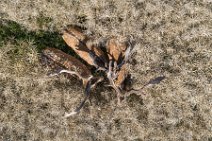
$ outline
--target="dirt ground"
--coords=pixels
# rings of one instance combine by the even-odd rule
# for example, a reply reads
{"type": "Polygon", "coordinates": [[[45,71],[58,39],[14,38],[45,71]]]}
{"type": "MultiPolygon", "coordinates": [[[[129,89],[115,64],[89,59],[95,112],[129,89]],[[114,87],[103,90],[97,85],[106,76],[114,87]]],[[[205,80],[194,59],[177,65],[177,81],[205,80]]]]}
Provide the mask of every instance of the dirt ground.
{"type": "Polygon", "coordinates": [[[41,141],[45,140],[66,141],[83,141],[87,140],[94,141],[106,140],[111,141],[191,141],[212,141],[212,61],[212,0],[185,0],[181,1],[133,0],[124,1],[120,0],[90,0],[86,1],[80,0],[30,0],[0,0],[0,141],[41,141]],[[113,36],[131,36],[137,41],[134,49],[133,62],[128,66],[133,78],[133,87],[140,87],[149,80],[158,76],[165,75],[166,79],[159,84],[145,88],[146,95],[140,97],[133,95],[119,106],[116,105],[117,99],[114,91],[102,85],[98,86],[96,90],[92,92],[92,96],[79,114],[69,118],[64,118],[64,113],[73,110],[83,98],[83,90],[81,82],[74,78],[69,79],[62,75],[57,77],[47,77],[49,69],[41,66],[39,60],[41,48],[50,47],[56,47],[72,55],[72,52],[63,41],[60,34],[63,28],[70,24],[86,27],[85,34],[95,37],[96,41],[113,36]]]}

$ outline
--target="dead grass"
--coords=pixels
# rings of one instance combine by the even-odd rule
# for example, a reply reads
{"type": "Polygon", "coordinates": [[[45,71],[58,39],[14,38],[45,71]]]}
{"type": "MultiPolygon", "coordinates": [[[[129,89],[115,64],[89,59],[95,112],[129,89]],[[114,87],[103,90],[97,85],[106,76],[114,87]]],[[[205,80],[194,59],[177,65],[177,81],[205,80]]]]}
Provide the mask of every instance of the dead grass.
{"type": "Polygon", "coordinates": [[[211,112],[212,98],[211,82],[212,76],[212,11],[212,4],[211,0],[195,1],[154,1],[144,0],[134,1],[108,0],[92,1],[72,0],[43,0],[30,2],[26,0],[16,1],[1,0],[0,5],[0,28],[0,107],[1,111],[0,118],[0,140],[96,140],[130,140],[134,141],[147,140],[182,140],[186,141],[197,140],[212,141],[212,122],[211,112]],[[63,27],[69,24],[76,24],[87,28],[87,34],[95,35],[97,40],[103,37],[132,35],[136,40],[135,54],[133,62],[129,67],[134,78],[134,86],[139,87],[150,79],[163,74],[167,76],[166,80],[156,86],[150,87],[145,90],[146,95],[141,99],[135,96],[129,97],[120,108],[116,106],[115,93],[107,88],[98,87],[92,96],[91,103],[87,102],[80,115],[67,119],[62,118],[65,111],[71,111],[82,97],[83,90],[80,83],[73,78],[69,80],[63,76],[51,78],[46,76],[48,69],[42,67],[39,62],[39,50],[49,45],[67,51],[66,46],[61,41],[59,33],[63,27]],[[12,27],[9,21],[14,21],[12,27]]]}

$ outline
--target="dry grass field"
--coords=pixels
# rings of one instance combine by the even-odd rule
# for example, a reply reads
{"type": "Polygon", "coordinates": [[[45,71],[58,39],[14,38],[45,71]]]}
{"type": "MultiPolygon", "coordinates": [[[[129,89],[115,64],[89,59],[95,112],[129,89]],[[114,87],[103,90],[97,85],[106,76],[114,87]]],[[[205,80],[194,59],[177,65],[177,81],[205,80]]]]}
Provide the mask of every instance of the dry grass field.
{"type": "Polygon", "coordinates": [[[0,140],[5,141],[83,141],[87,140],[92,141],[172,141],[212,141],[212,42],[212,0],[173,0],[169,1],[145,0],[98,0],[90,0],[86,1],[80,0],[0,0],[0,140]],[[116,105],[116,95],[114,91],[100,84],[92,94],[90,102],[88,101],[79,114],[69,118],[64,118],[64,113],[73,110],[83,98],[83,90],[81,82],[74,78],[68,79],[64,76],[48,77],[49,69],[42,66],[39,60],[41,48],[50,47],[55,47],[74,55],[62,39],[60,34],[63,28],[71,23],[86,28],[85,33],[94,37],[96,41],[113,36],[132,36],[136,42],[132,63],[128,66],[133,78],[133,87],[139,87],[152,78],[162,75],[167,77],[160,84],[148,87],[143,91],[147,94],[140,98],[134,94],[126,99],[120,107],[116,105]]]}

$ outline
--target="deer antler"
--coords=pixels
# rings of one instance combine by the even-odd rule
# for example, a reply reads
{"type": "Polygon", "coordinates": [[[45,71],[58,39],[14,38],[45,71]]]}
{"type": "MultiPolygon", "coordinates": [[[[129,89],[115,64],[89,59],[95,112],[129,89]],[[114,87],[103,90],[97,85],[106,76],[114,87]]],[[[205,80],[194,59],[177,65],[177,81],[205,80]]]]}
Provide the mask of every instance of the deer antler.
{"type": "Polygon", "coordinates": [[[109,68],[107,73],[107,77],[110,83],[110,86],[113,87],[117,94],[117,95],[118,103],[117,101],[118,105],[120,105],[121,97],[121,92],[117,86],[116,86],[112,77],[112,61],[110,61],[109,64],[109,68]]]}
{"type": "Polygon", "coordinates": [[[128,43],[130,44],[127,48],[124,53],[124,58],[118,66],[118,68],[121,68],[123,64],[124,66],[125,62],[126,64],[132,54],[132,50],[133,48],[131,44],[132,43],[128,43]]]}

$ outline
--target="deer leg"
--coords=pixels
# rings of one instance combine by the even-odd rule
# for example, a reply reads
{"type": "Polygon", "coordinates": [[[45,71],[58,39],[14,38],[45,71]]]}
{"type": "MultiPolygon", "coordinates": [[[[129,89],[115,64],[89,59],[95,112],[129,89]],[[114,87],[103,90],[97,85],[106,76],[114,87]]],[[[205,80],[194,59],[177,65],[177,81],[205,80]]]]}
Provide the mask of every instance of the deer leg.
{"type": "Polygon", "coordinates": [[[104,79],[105,78],[102,77],[98,78],[98,79],[95,83],[91,85],[91,89],[95,88],[97,84],[103,81],[104,79]]]}
{"type": "Polygon", "coordinates": [[[148,82],[140,88],[139,89],[135,89],[133,88],[126,93],[125,96],[126,97],[130,96],[132,94],[136,94],[140,96],[142,95],[140,94],[146,95],[142,90],[146,87],[150,85],[159,84],[164,78],[165,80],[165,76],[160,76],[158,77],[157,77],[153,79],[149,80],[149,82],[148,82]]]}
{"type": "Polygon", "coordinates": [[[84,94],[85,92],[85,96],[83,100],[80,104],[79,107],[76,108],[73,112],[69,113],[65,113],[64,117],[68,118],[69,117],[79,113],[82,108],[84,105],[87,99],[89,98],[90,94],[91,86],[91,82],[89,81],[86,86],[85,90],[84,94]]]}
{"type": "Polygon", "coordinates": [[[146,95],[142,90],[143,89],[132,89],[126,93],[124,97],[125,97],[125,100],[127,96],[128,97],[133,94],[135,94],[139,96],[146,95]]]}
{"type": "Polygon", "coordinates": [[[82,79],[82,78],[79,73],[75,72],[77,71],[73,71],[62,69],[61,69],[55,73],[50,74],[49,76],[51,77],[56,76],[63,73],[67,73],[73,75],[75,75],[81,79],[82,79]]]}
{"type": "Polygon", "coordinates": [[[114,88],[117,94],[117,101],[118,99],[117,104],[120,105],[121,105],[120,100],[121,102],[121,92],[117,86],[115,86],[115,84],[111,78],[108,78],[110,82],[112,87],[113,87],[113,90],[114,88]]]}

